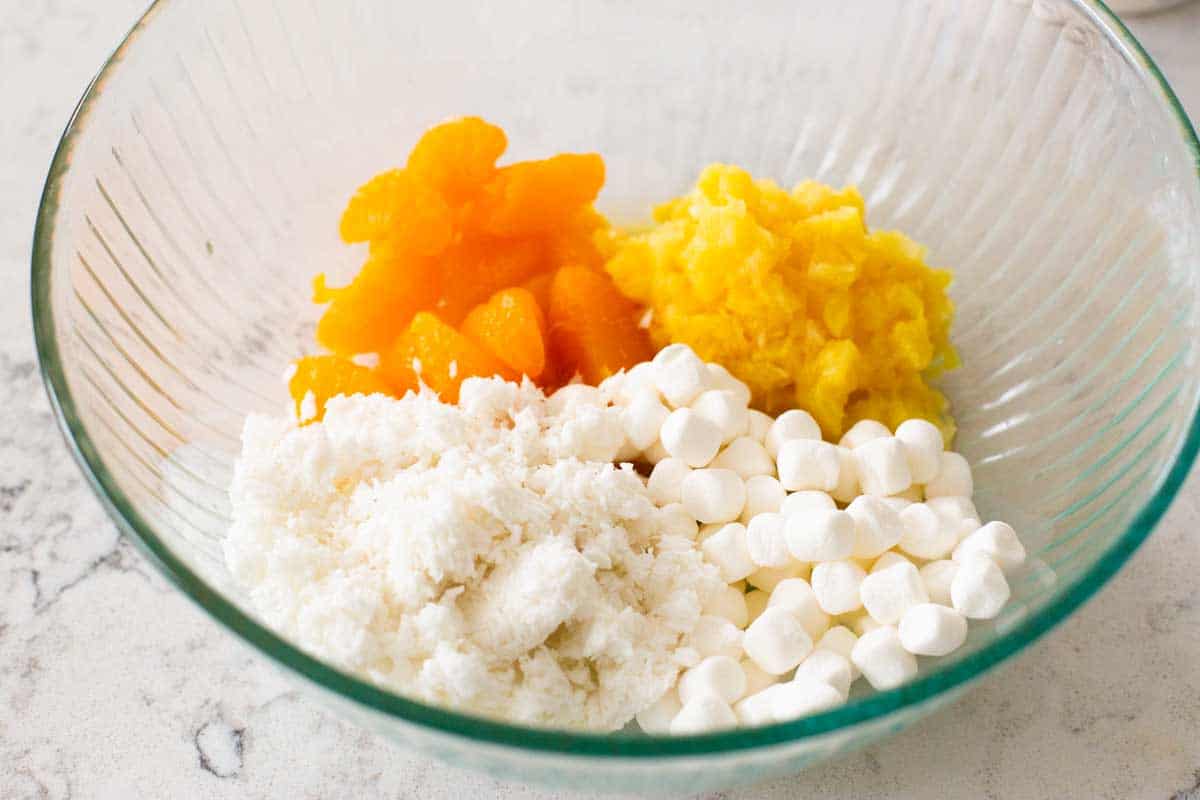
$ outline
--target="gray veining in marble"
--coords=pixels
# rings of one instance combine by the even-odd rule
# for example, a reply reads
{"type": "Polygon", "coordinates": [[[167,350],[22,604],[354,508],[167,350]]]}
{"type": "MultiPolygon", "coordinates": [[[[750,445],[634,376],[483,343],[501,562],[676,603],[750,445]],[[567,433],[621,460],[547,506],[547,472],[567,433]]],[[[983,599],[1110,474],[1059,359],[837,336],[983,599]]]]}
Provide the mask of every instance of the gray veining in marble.
{"type": "MultiPolygon", "coordinates": [[[[0,272],[9,290],[0,293],[0,798],[165,798],[472,797],[543,798],[551,795],[414,759],[305,702],[271,669],[169,588],[114,531],[69,457],[56,429],[37,374],[27,301],[29,248],[36,203],[52,150],[81,89],[141,9],[138,0],[0,0],[0,211],[0,272]]],[[[1075,617],[953,707],[879,746],[815,768],[796,778],[728,795],[732,798],[1010,798],[1045,797],[1200,800],[1200,479],[1194,477],[1158,531],[1114,581],[1075,617]]],[[[1135,20],[1131,24],[1173,82],[1185,106],[1200,113],[1200,2],[1163,15],[1135,20]]]]}

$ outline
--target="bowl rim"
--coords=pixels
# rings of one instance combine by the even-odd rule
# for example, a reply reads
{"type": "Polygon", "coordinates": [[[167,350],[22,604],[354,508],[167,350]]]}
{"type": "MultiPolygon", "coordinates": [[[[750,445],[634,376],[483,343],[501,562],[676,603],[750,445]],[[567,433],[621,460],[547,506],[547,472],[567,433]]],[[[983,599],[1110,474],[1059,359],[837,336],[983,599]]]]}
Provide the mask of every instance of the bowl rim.
{"type": "MultiPolygon", "coordinates": [[[[788,744],[880,719],[905,708],[923,704],[952,689],[971,682],[1018,653],[1062,621],[1107,582],[1152,531],[1176,495],[1200,450],[1200,411],[1195,410],[1174,461],[1147,502],[1091,568],[1063,589],[1057,601],[1024,618],[979,650],[900,687],[856,699],[836,709],[789,722],[756,728],[682,737],[584,733],[520,726],[444,709],[401,696],[328,665],[295,646],[227,600],[173,553],[114,480],[80,417],[64,373],[51,300],[51,260],[61,192],[73,150],[102,91],[139,37],[172,0],[154,0],[86,87],[63,132],[50,165],[37,212],[31,262],[31,297],[35,340],[40,370],[57,422],[70,451],[108,514],[170,582],[223,626],[276,663],[325,690],[377,713],[445,735],[523,750],[580,757],[661,758],[727,753],[788,744]]],[[[1200,180],[1200,139],[1177,97],[1151,57],[1115,13],[1101,0],[1070,0],[1137,69],[1176,120],[1200,180]]]]}

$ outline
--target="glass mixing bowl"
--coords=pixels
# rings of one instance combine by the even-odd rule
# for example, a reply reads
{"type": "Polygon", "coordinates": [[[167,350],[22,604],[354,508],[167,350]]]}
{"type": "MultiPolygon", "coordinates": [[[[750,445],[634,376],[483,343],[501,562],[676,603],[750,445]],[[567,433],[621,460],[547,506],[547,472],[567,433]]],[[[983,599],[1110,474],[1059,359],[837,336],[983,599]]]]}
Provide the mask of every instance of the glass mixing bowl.
{"type": "Polygon", "coordinates": [[[33,303],[39,353],[49,389],[76,456],[114,518],[170,580],[217,620],[351,719],[410,748],[493,774],[594,788],[696,790],[765,779],[881,738],[941,706],[1064,618],[1105,582],[1155,526],[1197,453],[1197,295],[1200,290],[1200,187],[1195,134],[1163,78],[1127,30],[1099,2],[911,0],[892,2],[533,0],[522,2],[163,2],[153,5],[89,87],[53,158],[38,220],[33,261],[33,303]],[[337,240],[337,216],[354,186],[400,161],[422,129],[446,117],[481,114],[508,130],[514,159],[570,150],[601,152],[609,165],[600,207],[618,221],[646,217],[652,203],[682,192],[707,162],[728,160],[789,185],[806,177],[862,187],[873,226],[900,228],[930,246],[932,262],[955,269],[956,339],[966,363],[945,380],[961,429],[957,445],[974,462],[980,510],[1015,522],[1034,557],[1001,618],[973,628],[967,645],[951,657],[926,663],[918,680],[892,691],[856,695],[845,707],[785,724],[688,738],[577,734],[510,726],[415,703],[322,663],[263,626],[224,570],[220,544],[227,522],[226,489],[244,415],[284,409],[282,374],[289,360],[312,349],[311,275],[350,272],[362,255],[337,240]]]}

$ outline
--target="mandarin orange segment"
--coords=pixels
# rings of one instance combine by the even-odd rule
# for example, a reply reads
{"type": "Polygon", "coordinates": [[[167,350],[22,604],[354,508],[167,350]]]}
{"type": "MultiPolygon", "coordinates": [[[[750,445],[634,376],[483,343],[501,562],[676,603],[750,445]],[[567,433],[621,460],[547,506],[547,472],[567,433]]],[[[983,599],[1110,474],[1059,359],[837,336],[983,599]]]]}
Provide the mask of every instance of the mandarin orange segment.
{"type": "Polygon", "coordinates": [[[647,333],[636,325],[637,307],[620,293],[607,275],[582,267],[565,267],[556,272],[551,288],[548,318],[550,347],[559,375],[568,377],[576,372],[588,383],[595,384],[617,371],[650,359],[653,353],[647,333]]]}
{"type": "Polygon", "coordinates": [[[440,265],[442,293],[436,305],[432,307],[441,318],[453,325],[458,324],[472,308],[485,301],[498,290],[519,285],[546,268],[544,247],[541,242],[528,239],[506,240],[492,237],[467,239],[446,251],[438,260],[440,265]]]}
{"type": "Polygon", "coordinates": [[[534,297],[543,313],[543,320],[549,311],[551,287],[554,279],[554,272],[545,272],[536,275],[524,282],[520,287],[527,291],[534,297]]]}
{"type": "Polygon", "coordinates": [[[457,403],[460,384],[465,378],[475,376],[489,377],[497,374],[506,380],[516,380],[512,371],[485,348],[463,335],[431,313],[422,312],[415,315],[407,330],[383,356],[380,367],[385,378],[396,388],[417,386],[419,379],[436,392],[443,402],[457,403]]]}
{"type": "Polygon", "coordinates": [[[346,358],[334,355],[301,357],[295,364],[295,370],[288,384],[289,393],[295,402],[297,418],[301,417],[303,400],[311,391],[316,402],[316,419],[322,419],[326,403],[332,397],[340,395],[391,393],[391,388],[383,378],[371,369],[361,366],[346,358]]]}
{"type": "Polygon", "coordinates": [[[545,322],[542,311],[532,293],[522,288],[512,288],[499,291],[488,300],[471,311],[460,326],[462,334],[482,345],[515,371],[536,380],[541,376],[546,365],[546,358],[544,338],[545,322]]]}
{"type": "Polygon", "coordinates": [[[499,169],[493,179],[484,188],[473,217],[480,230],[498,236],[522,236],[553,233],[569,220],[582,208],[593,202],[604,182],[605,170],[603,159],[598,154],[561,154],[547,159],[521,162],[499,169]]]}
{"type": "Polygon", "coordinates": [[[342,355],[383,351],[405,330],[416,311],[433,307],[439,295],[437,271],[430,260],[415,258],[390,260],[370,257],[353,281],[345,287],[330,289],[325,286],[323,275],[318,276],[314,284],[314,301],[330,303],[317,324],[317,340],[328,349],[342,355]]]}
{"type": "Polygon", "coordinates": [[[437,191],[403,170],[392,170],[380,174],[359,188],[349,202],[340,220],[340,236],[346,243],[385,241],[394,251],[430,255],[440,253],[449,243],[453,234],[451,210],[437,191]]]}
{"type": "Polygon", "coordinates": [[[507,146],[507,139],[503,130],[477,117],[466,117],[438,125],[428,130],[415,145],[408,158],[407,171],[429,186],[440,192],[450,203],[460,203],[472,197],[496,172],[495,163],[507,146]]]}

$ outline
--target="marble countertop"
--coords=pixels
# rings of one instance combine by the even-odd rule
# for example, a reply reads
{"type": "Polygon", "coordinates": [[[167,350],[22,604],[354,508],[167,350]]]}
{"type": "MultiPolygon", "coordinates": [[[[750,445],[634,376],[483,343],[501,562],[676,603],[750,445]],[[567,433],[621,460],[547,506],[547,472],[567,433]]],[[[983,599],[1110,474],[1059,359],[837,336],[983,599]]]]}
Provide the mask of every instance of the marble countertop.
{"type": "MultiPolygon", "coordinates": [[[[115,530],[75,468],[55,427],[36,367],[28,307],[28,259],[35,208],[51,153],[81,89],[139,12],[144,0],[0,0],[0,154],[0,273],[11,290],[0,293],[0,799],[40,798],[477,797],[544,798],[554,795],[419,760],[339,720],[297,695],[278,675],[166,585],[115,530]]],[[[711,797],[770,798],[1088,797],[1200,800],[1200,539],[1200,476],[1194,475],[1156,533],[1112,582],[1079,613],[957,704],[884,743],[777,783],[711,797]]],[[[1131,24],[1194,115],[1200,114],[1200,2],[1158,16],[1131,20],[1131,24]]]]}

